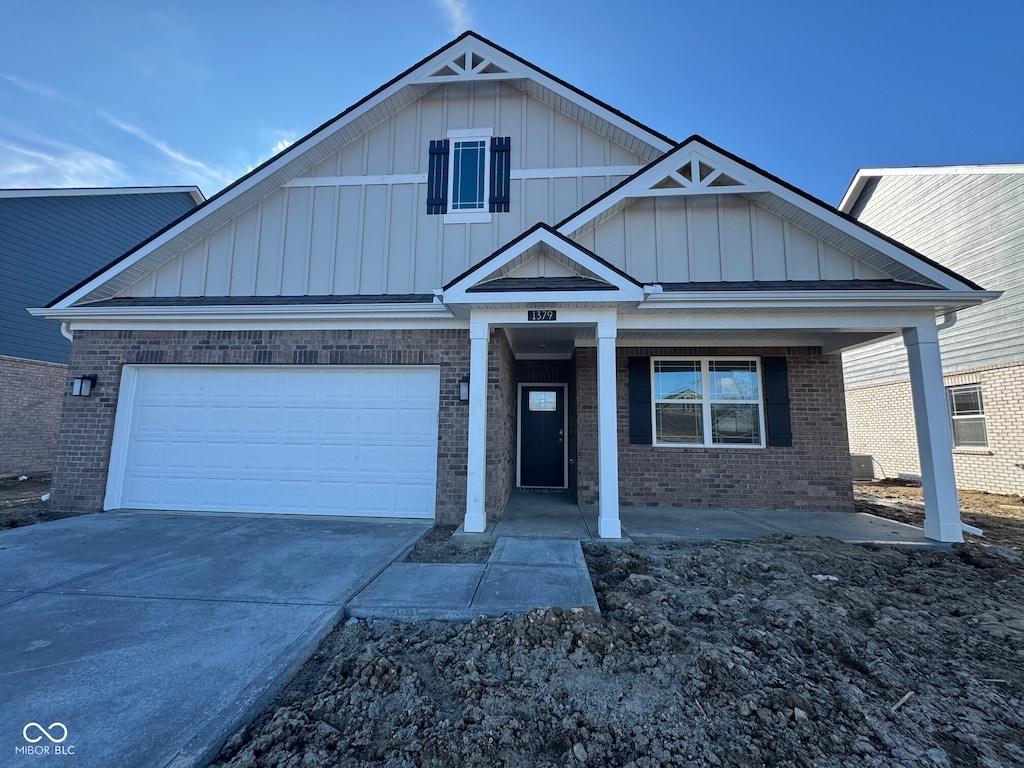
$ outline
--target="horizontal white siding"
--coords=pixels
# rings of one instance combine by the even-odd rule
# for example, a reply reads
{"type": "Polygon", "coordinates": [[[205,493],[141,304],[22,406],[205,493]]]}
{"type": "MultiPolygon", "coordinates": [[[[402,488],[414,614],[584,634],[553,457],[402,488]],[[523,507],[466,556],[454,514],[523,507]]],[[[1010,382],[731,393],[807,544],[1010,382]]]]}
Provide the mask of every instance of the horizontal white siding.
{"type": "Polygon", "coordinates": [[[699,196],[646,198],[638,200],[581,236],[580,243],[642,282],[682,282],[774,280],[865,279],[887,277],[830,244],[738,195],[699,196]]]}
{"type": "Polygon", "coordinates": [[[504,82],[442,85],[317,163],[306,176],[324,183],[281,188],[121,294],[126,296],[319,295],[428,293],[454,278],[537,222],[556,223],[624,178],[624,169],[641,167],[647,161],[504,82]],[[445,138],[449,130],[469,128],[493,129],[493,135],[511,137],[510,213],[492,214],[491,223],[444,224],[444,216],[426,214],[426,180],[429,140],[445,138]],[[558,168],[549,178],[528,178],[558,168]],[[367,184],[353,184],[351,177],[366,177],[367,184]]]}
{"type": "MultiPolygon", "coordinates": [[[[949,372],[1024,360],[1024,175],[1000,174],[886,176],[867,186],[855,211],[862,221],[988,289],[1005,291],[1002,299],[960,312],[956,326],[940,333],[944,371],[949,372]]],[[[848,387],[904,378],[908,375],[905,351],[901,342],[886,342],[844,354],[844,369],[848,387]]]]}

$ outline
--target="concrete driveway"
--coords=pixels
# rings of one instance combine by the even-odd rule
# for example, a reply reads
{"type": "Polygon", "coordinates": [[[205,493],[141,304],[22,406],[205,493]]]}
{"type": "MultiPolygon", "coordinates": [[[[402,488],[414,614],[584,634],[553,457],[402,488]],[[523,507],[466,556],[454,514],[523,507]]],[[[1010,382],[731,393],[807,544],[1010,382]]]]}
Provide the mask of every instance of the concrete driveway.
{"type": "Polygon", "coordinates": [[[265,705],[335,624],[346,602],[429,529],[426,522],[274,517],[203,516],[142,513],[106,513],[63,520],[0,532],[0,766],[37,766],[48,756],[75,766],[184,766],[204,763],[241,720],[265,705]]]}

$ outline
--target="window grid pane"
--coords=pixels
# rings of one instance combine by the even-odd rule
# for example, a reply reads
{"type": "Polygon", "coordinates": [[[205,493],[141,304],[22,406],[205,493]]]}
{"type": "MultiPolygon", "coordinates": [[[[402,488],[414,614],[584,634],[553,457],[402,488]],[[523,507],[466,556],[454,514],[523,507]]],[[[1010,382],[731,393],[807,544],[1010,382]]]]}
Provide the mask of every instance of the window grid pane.
{"type": "Polygon", "coordinates": [[[452,210],[479,210],[484,208],[484,186],[486,141],[455,141],[453,152],[453,177],[452,210]]]}
{"type": "Polygon", "coordinates": [[[528,410],[532,412],[556,412],[557,404],[556,392],[552,391],[532,391],[528,393],[528,410]]]}

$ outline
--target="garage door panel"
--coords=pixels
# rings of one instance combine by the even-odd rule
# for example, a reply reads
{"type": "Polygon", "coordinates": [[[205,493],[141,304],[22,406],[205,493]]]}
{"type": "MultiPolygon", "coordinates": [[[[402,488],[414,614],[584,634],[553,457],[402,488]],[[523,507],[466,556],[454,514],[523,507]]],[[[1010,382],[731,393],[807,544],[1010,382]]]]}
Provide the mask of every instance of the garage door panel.
{"type": "Polygon", "coordinates": [[[112,467],[106,508],[191,509],[386,516],[433,517],[436,489],[438,369],[388,368],[227,368],[211,366],[130,366],[135,383],[123,387],[113,454],[124,462],[121,471],[112,467]]]}

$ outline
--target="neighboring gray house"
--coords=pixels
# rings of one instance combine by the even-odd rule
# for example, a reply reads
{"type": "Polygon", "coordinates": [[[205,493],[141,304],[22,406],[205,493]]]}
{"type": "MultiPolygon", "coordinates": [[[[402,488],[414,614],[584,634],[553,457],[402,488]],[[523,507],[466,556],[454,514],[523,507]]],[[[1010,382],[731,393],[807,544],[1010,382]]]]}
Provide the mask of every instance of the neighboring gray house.
{"type": "Polygon", "coordinates": [[[63,510],[156,509],[426,518],[482,533],[517,489],[559,490],[599,509],[599,536],[620,538],[619,505],[686,508],[853,509],[840,352],[852,345],[901,333],[915,371],[914,414],[925,435],[925,533],[944,542],[963,539],[950,460],[935,318],[996,296],[699,136],[676,142],[476,34],[467,31],[204,203],[173,226],[33,313],[66,323],[73,337],[70,377],[96,377],[91,397],[66,397],[52,503],[63,510]]]}
{"type": "MultiPolygon", "coordinates": [[[[991,290],[1004,291],[1001,300],[964,310],[946,322],[939,333],[956,479],[958,487],[1007,494],[1024,494],[1024,165],[867,169],[858,171],[839,209],[991,290]]],[[[852,453],[873,455],[875,476],[920,477],[906,355],[899,341],[885,341],[843,354],[852,453]]]]}
{"type": "Polygon", "coordinates": [[[55,324],[31,316],[25,309],[47,302],[195,207],[205,199],[197,187],[121,188],[0,190],[0,389],[3,393],[0,403],[0,476],[51,471],[54,463],[61,403],[71,343],[55,324]]]}

